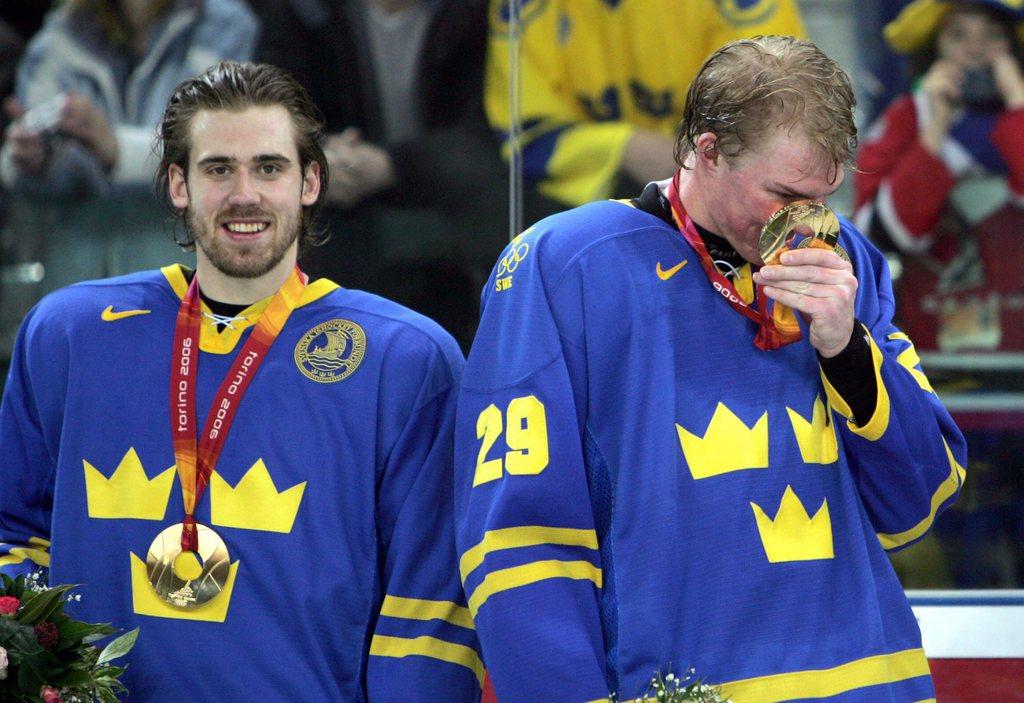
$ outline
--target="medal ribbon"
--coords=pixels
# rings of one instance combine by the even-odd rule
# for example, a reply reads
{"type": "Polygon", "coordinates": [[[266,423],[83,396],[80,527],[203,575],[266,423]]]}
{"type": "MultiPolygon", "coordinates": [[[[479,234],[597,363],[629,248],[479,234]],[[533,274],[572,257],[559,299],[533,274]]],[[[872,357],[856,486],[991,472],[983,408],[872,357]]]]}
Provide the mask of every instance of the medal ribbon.
{"type": "Polygon", "coordinates": [[[181,541],[181,551],[198,551],[198,542],[195,511],[207,487],[242,398],[273,343],[299,300],[307,281],[307,276],[296,267],[257,320],[255,327],[229,369],[214,398],[200,438],[197,443],[196,387],[201,319],[201,307],[198,283],[198,276],[194,276],[179,309],[175,325],[170,388],[170,410],[173,445],[185,512],[181,541]]]}
{"type": "MultiPolygon", "coordinates": [[[[712,285],[729,303],[734,309],[758,324],[758,332],[754,341],[755,346],[762,350],[773,350],[802,338],[799,328],[787,325],[781,330],[771,310],[763,306],[755,308],[743,300],[733,283],[720,272],[711,257],[692,220],[683,206],[678,193],[680,173],[677,171],[668,189],[668,196],[674,220],[681,234],[696,252],[712,285]]],[[[758,285],[755,300],[763,302],[767,299],[758,285]]]]}

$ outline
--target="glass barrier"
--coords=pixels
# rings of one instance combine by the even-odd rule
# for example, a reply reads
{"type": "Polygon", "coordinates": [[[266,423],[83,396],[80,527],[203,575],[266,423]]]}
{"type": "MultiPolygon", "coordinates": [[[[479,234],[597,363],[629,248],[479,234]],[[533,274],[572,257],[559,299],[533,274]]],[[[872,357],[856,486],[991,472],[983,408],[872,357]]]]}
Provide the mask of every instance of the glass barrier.
{"type": "MultiPolygon", "coordinates": [[[[583,71],[570,101],[548,108],[554,90],[565,90],[570,72],[523,35],[541,29],[563,43],[594,17],[562,15],[550,21],[550,4],[537,0],[491,3],[491,38],[483,91],[489,119],[503,143],[461,133],[436,136],[439,161],[433,180],[408,202],[384,197],[351,209],[326,210],[334,241],[308,257],[314,274],[319,266],[343,284],[379,291],[434,316],[468,348],[474,332],[479,292],[504,243],[545,215],[573,206],[586,193],[590,199],[637,196],[643,184],[624,166],[617,172],[605,162],[621,160],[623,123],[672,141],[685,93],[677,87],[661,92],[634,81],[632,89],[598,89],[603,83],[583,71]],[[571,126],[586,123],[589,136],[571,126]],[[552,185],[552,173],[565,181],[552,185]]],[[[905,586],[916,588],[1024,588],[1024,276],[1023,211],[1001,176],[963,177],[949,196],[960,217],[950,237],[964,244],[962,253],[948,261],[889,250],[901,324],[914,341],[929,380],[970,439],[971,458],[964,495],[923,542],[892,557],[905,586]]],[[[73,200],[4,194],[0,241],[0,363],[6,363],[19,324],[30,307],[50,290],[78,281],[195,259],[172,244],[172,224],[147,190],[73,200]]],[[[807,34],[848,69],[857,91],[862,145],[871,141],[878,101],[901,90],[881,84],[906,80],[877,40],[882,24],[899,10],[879,2],[805,0],[800,5],[807,34]]],[[[856,214],[852,174],[830,202],[836,211],[851,218],[856,214]]],[[[588,71],[621,69],[611,46],[596,54],[588,71]]],[[[742,21],[744,3],[724,3],[742,21]]],[[[688,70],[695,71],[700,62],[689,56],[688,70]]]]}
{"type": "MultiPolygon", "coordinates": [[[[889,259],[897,302],[897,324],[911,336],[928,380],[968,439],[967,480],[959,500],[940,517],[928,536],[890,558],[918,616],[942,701],[1004,700],[1006,694],[1020,695],[1024,667],[1024,479],[1024,275],[1024,200],[1007,189],[1006,164],[992,169],[954,164],[956,154],[976,148],[975,158],[991,156],[987,146],[962,146],[963,133],[955,132],[939,157],[957,179],[947,201],[955,216],[940,221],[935,239],[948,242],[948,250],[912,254],[875,233],[871,213],[859,206],[853,171],[828,204],[871,236],[889,259]]],[[[584,121],[601,138],[613,143],[615,125],[632,119],[632,128],[674,133],[668,119],[658,125],[649,113],[653,92],[634,82],[632,93],[615,89],[635,57],[616,49],[615,42],[631,28],[581,12],[568,11],[539,30],[546,3],[525,0],[501,3],[507,25],[497,44],[498,63],[510,72],[502,122],[512,143],[504,146],[516,186],[510,190],[511,235],[518,234],[517,199],[532,193],[550,196],[557,210],[580,203],[577,192],[588,192],[591,197],[636,197],[642,186],[623,165],[591,164],[583,177],[557,159],[566,152],[585,163],[586,154],[565,121],[584,121]],[[522,36],[534,31],[550,42],[565,43],[583,22],[608,21],[607,43],[593,52],[587,65],[573,73],[574,61],[547,57],[559,51],[525,41],[526,60],[522,36]],[[544,135],[545,116],[537,106],[545,90],[573,93],[574,106],[561,105],[553,135],[544,135]],[[587,70],[608,71],[606,85],[585,82],[587,70]],[[600,189],[586,179],[601,169],[608,186],[600,189]],[[562,185],[549,182],[554,173],[566,178],[562,185]]],[[[862,150],[887,128],[880,116],[907,91],[914,63],[897,55],[882,42],[882,29],[907,2],[804,0],[800,5],[808,36],[844,66],[852,77],[859,104],[857,116],[862,150]]],[[[672,121],[681,118],[681,104],[667,91],[664,104],[673,106],[672,121]]],[[[664,42],[652,40],[645,49],[662,55],[673,51],[664,42]]],[[[765,3],[721,2],[716,5],[737,11],[765,3]]],[[[933,171],[924,171],[918,181],[938,180],[933,171]]],[[[607,151],[609,161],[621,158],[621,152],[607,151]]],[[[637,19],[622,11],[623,24],[637,19]]],[[[651,11],[665,21],[668,10],[651,11]]],[[[995,119],[983,110],[980,119],[995,119]]],[[[619,3],[608,2],[610,14],[619,3]]]]}

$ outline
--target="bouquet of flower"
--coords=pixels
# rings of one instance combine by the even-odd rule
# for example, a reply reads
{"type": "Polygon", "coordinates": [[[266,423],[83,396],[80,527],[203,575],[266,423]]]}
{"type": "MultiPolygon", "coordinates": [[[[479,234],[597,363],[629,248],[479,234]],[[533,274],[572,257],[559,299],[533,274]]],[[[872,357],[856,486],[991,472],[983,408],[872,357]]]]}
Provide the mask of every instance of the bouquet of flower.
{"type": "Polygon", "coordinates": [[[118,679],[125,669],[109,664],[113,660],[126,654],[133,646],[138,634],[138,628],[113,639],[102,650],[91,644],[114,633],[115,629],[106,624],[90,624],[72,619],[62,611],[67,600],[80,600],[81,596],[68,594],[74,586],[66,585],[49,588],[41,584],[38,573],[13,579],[3,574],[0,601],[0,700],[7,701],[55,703],[117,703],[119,694],[126,690],[118,679]]]}
{"type": "MultiPolygon", "coordinates": [[[[659,672],[651,680],[647,689],[642,697],[636,699],[635,703],[731,703],[730,699],[723,698],[721,689],[694,679],[694,669],[690,668],[685,677],[681,678],[670,672],[664,675],[659,672]]],[[[613,701],[618,699],[613,696],[613,701]]]]}

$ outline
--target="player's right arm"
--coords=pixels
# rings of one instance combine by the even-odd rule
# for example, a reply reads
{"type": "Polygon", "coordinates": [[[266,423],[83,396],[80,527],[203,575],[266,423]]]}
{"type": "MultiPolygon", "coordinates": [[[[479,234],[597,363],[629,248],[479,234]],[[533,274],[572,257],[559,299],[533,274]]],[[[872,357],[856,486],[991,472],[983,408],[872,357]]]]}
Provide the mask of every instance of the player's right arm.
{"type": "Polygon", "coordinates": [[[599,610],[603,577],[583,455],[583,389],[572,378],[577,372],[554,314],[549,293],[558,271],[543,271],[544,237],[529,232],[509,245],[488,282],[482,318],[460,391],[456,424],[456,537],[462,581],[484,654],[484,660],[501,703],[578,702],[606,699],[605,655],[599,610]]]}
{"type": "Polygon", "coordinates": [[[66,355],[60,353],[61,332],[56,325],[41,325],[38,306],[26,319],[17,337],[0,408],[0,572],[10,576],[30,573],[50,565],[49,541],[57,440],[61,428],[54,420],[65,397],[66,355]]]}

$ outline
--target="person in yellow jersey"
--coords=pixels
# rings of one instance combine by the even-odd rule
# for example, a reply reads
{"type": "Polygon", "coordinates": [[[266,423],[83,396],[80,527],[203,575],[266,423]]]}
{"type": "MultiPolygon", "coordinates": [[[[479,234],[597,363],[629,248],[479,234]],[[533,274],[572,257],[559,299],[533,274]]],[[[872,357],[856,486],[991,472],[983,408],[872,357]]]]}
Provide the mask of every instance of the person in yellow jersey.
{"type": "MultiPolygon", "coordinates": [[[[727,41],[764,34],[805,35],[797,0],[524,0],[519,3],[521,34],[521,119],[524,181],[547,197],[571,206],[615,195],[622,179],[622,192],[632,193],[650,181],[666,178],[674,172],[673,135],[682,113],[687,88],[708,55],[727,41]]],[[[491,33],[485,80],[486,111],[492,127],[502,135],[507,153],[510,122],[509,98],[511,1],[493,0],[491,10],[491,33]]]]}

